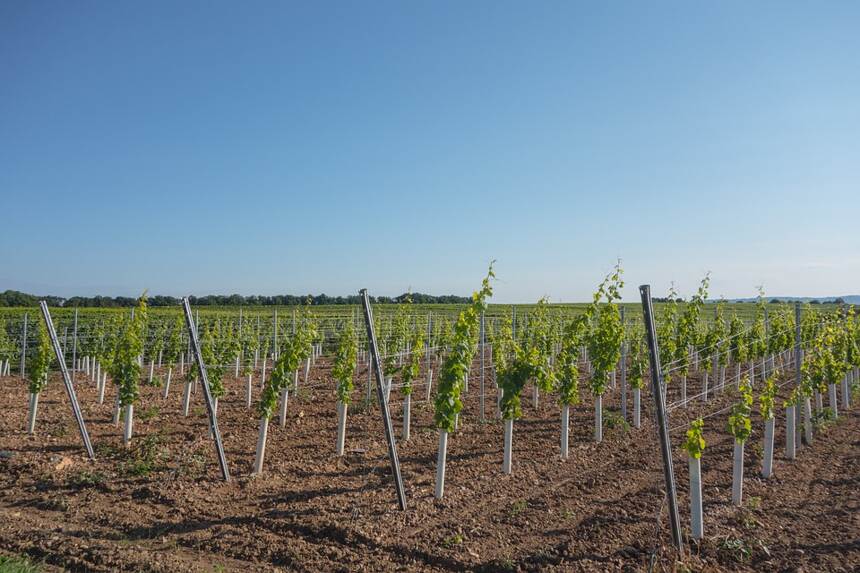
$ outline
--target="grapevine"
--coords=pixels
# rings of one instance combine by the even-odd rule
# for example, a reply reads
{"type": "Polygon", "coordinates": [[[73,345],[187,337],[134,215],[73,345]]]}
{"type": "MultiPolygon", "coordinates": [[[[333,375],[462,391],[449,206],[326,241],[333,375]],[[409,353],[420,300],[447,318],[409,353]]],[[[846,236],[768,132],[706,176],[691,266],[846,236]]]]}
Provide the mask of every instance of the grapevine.
{"type": "Polygon", "coordinates": [[[170,330],[169,336],[165,345],[164,358],[168,364],[173,364],[178,360],[182,350],[182,333],[185,326],[182,315],[178,315],[173,326],[170,330]]]}
{"type": "Polygon", "coordinates": [[[759,398],[759,410],[763,419],[770,420],[774,418],[774,407],[776,392],[777,391],[776,382],[777,373],[774,373],[773,375],[766,379],[759,398]]]}
{"type": "Polygon", "coordinates": [[[561,348],[555,366],[556,389],[559,395],[559,405],[575,405],[580,403],[579,386],[579,372],[578,365],[580,351],[588,325],[589,314],[583,314],[570,321],[564,328],[561,348]]]}
{"type": "Polygon", "coordinates": [[[675,359],[678,365],[679,375],[687,375],[689,368],[689,346],[696,346],[700,313],[707,297],[710,278],[709,272],[702,280],[697,291],[685,308],[678,321],[677,332],[677,341],[675,345],[676,354],[675,359]]]}
{"type": "Polygon", "coordinates": [[[550,365],[553,344],[552,325],[548,315],[548,300],[544,297],[539,300],[529,325],[529,335],[527,339],[527,349],[529,353],[534,353],[539,367],[534,375],[538,387],[545,392],[551,391],[555,382],[555,374],[550,365]]]}
{"type": "Polygon", "coordinates": [[[119,387],[120,405],[125,406],[132,405],[139,397],[140,364],[137,359],[143,351],[147,317],[147,296],[144,292],[138,300],[138,305],[133,317],[124,320],[121,333],[116,343],[110,366],[110,374],[113,380],[119,387]]]}
{"type": "Polygon", "coordinates": [[[31,394],[38,394],[46,387],[48,380],[48,373],[54,357],[52,345],[46,324],[41,320],[38,332],[38,344],[34,355],[30,362],[28,387],[31,394]]]}
{"type": "Polygon", "coordinates": [[[646,351],[642,333],[638,333],[632,340],[630,347],[630,366],[628,370],[628,381],[632,389],[643,389],[645,386],[644,376],[648,368],[646,351]]]}
{"type": "Polygon", "coordinates": [[[333,377],[337,382],[336,392],[338,401],[347,405],[351,402],[350,396],[354,386],[353,379],[357,361],[357,337],[351,321],[346,321],[345,327],[341,329],[339,337],[332,370],[333,377]]]}
{"type": "Polygon", "coordinates": [[[742,444],[747,440],[751,433],[751,421],[750,416],[753,403],[752,389],[748,377],[745,376],[739,385],[738,389],[740,401],[735,404],[732,407],[728,422],[728,428],[737,443],[742,444]]]}
{"type": "Polygon", "coordinates": [[[413,389],[413,381],[419,378],[420,367],[424,354],[424,335],[423,330],[419,328],[415,332],[410,341],[411,350],[401,370],[402,385],[401,390],[404,395],[408,395],[412,393],[413,389]]]}
{"type": "Polygon", "coordinates": [[[310,314],[308,313],[299,318],[295,334],[291,337],[286,337],[279,356],[258,402],[258,412],[261,417],[271,419],[278,402],[279,397],[283,389],[288,388],[292,379],[292,375],[306,359],[310,356],[313,342],[317,336],[317,330],[310,314]]]}
{"type": "Polygon", "coordinates": [[[692,421],[690,428],[686,433],[686,438],[683,447],[691,458],[700,459],[706,446],[706,443],[703,437],[703,431],[704,423],[702,417],[692,421]]]}
{"type": "Polygon", "coordinates": [[[674,360],[679,354],[677,346],[678,335],[677,300],[677,293],[673,283],[670,288],[664,308],[656,326],[656,333],[659,343],[660,364],[661,364],[666,385],[669,381],[669,370],[674,360]]]}
{"type": "Polygon", "coordinates": [[[595,302],[600,300],[601,296],[605,297],[605,304],[601,305],[596,312],[596,323],[587,338],[587,344],[589,355],[593,368],[593,373],[591,379],[591,389],[594,396],[602,395],[605,390],[609,373],[614,369],[620,358],[620,348],[623,337],[623,330],[618,305],[614,302],[620,300],[620,290],[624,284],[621,278],[622,270],[619,262],[613,271],[604,279],[594,297],[595,302]]]}
{"type": "Polygon", "coordinates": [[[450,342],[450,351],[441,369],[437,394],[435,401],[435,425],[440,429],[450,433],[454,431],[456,417],[462,409],[460,397],[464,381],[477,349],[473,345],[473,331],[478,330],[480,313],[486,309],[486,301],[493,293],[490,281],[495,276],[491,262],[487,275],[483,280],[481,289],[473,293],[471,304],[459,314],[450,342]]]}

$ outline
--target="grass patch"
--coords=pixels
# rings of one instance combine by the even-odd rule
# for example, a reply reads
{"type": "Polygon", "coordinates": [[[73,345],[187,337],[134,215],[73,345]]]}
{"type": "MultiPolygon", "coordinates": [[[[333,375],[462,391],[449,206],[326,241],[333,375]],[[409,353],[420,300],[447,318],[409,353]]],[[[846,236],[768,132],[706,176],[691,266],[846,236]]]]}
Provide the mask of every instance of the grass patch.
{"type": "Polygon", "coordinates": [[[92,472],[85,470],[83,470],[69,476],[68,481],[69,486],[82,487],[97,486],[105,482],[105,476],[97,472],[92,472]]]}
{"type": "Polygon", "coordinates": [[[374,402],[365,399],[360,401],[352,401],[348,406],[348,414],[353,415],[362,414],[371,408],[374,402]]]}
{"type": "Polygon", "coordinates": [[[196,452],[189,455],[183,456],[177,460],[177,467],[174,473],[178,476],[198,477],[205,473],[207,462],[207,457],[204,453],[196,452]]]}
{"type": "Polygon", "coordinates": [[[812,417],[813,427],[817,430],[824,430],[835,421],[835,417],[833,411],[830,407],[825,407],[818,411],[814,412],[812,417]]]}
{"type": "Polygon", "coordinates": [[[64,424],[56,426],[50,430],[49,435],[53,437],[60,438],[66,437],[69,433],[68,427],[64,424]]]}
{"type": "Polygon", "coordinates": [[[156,433],[145,437],[137,442],[135,446],[127,455],[127,459],[120,466],[123,474],[132,477],[144,477],[159,469],[167,454],[161,446],[162,438],[160,434],[156,433]]]}
{"type": "Polygon", "coordinates": [[[509,517],[515,517],[524,511],[528,508],[528,504],[526,500],[519,500],[512,503],[509,509],[509,517]]]}
{"type": "Polygon", "coordinates": [[[0,555],[0,573],[38,573],[42,571],[42,568],[25,557],[9,557],[0,555]]]}
{"type": "Polygon", "coordinates": [[[743,539],[735,538],[726,538],[720,546],[720,551],[730,559],[733,561],[740,563],[747,561],[751,555],[751,550],[744,541],[743,539]]]}
{"type": "Polygon", "coordinates": [[[159,407],[154,405],[140,411],[138,415],[140,420],[144,421],[148,421],[156,417],[159,413],[159,407]]]}
{"type": "Polygon", "coordinates": [[[618,428],[624,433],[627,433],[630,429],[630,424],[623,418],[619,412],[611,411],[604,411],[603,422],[604,427],[610,430],[618,428]]]}

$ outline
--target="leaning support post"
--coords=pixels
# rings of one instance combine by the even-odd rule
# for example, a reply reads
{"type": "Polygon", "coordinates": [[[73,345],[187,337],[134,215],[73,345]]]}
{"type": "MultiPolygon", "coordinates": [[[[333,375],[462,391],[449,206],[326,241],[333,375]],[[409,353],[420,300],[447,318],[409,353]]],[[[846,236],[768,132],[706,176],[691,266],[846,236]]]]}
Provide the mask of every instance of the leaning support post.
{"type": "Polygon", "coordinates": [[[205,365],[203,359],[196,325],[192,316],[188,298],[183,298],[182,303],[190,340],[196,361],[197,361],[200,379],[204,390],[204,396],[210,423],[210,433],[214,438],[215,449],[222,475],[224,481],[230,481],[230,475],[217,422],[217,416],[215,410],[215,404],[212,397],[205,365]]]}
{"type": "Polygon", "coordinates": [[[60,346],[48,307],[46,301],[40,301],[40,306],[48,331],[51,341],[63,378],[67,394],[71,403],[74,415],[78,425],[81,436],[90,459],[95,459],[94,453],[85,422],[83,418],[69,372],[65,362],[62,350],[60,346]]]}
{"type": "Polygon", "coordinates": [[[388,452],[395,484],[397,497],[401,510],[405,511],[407,507],[406,498],[393,431],[388,402],[385,398],[383,384],[382,370],[374,325],[372,308],[371,308],[367,289],[362,289],[360,293],[362,300],[368,340],[370,345],[372,362],[376,380],[376,394],[382,413],[385,435],[388,447],[388,452]]]}
{"type": "Polygon", "coordinates": [[[649,351],[652,391],[655,401],[657,421],[669,510],[670,523],[673,542],[680,553],[682,550],[682,542],[680,522],[677,504],[676,490],[665,410],[665,399],[662,389],[661,371],[653,313],[652,302],[649,285],[641,285],[640,292],[644,317],[646,334],[649,351]]]}

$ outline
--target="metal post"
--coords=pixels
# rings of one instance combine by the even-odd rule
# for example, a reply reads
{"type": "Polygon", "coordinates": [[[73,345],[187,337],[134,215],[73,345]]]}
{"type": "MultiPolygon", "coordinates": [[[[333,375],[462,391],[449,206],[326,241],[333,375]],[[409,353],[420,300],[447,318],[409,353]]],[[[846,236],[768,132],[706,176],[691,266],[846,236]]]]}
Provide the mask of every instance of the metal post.
{"type": "MultiPolygon", "coordinates": [[[[795,301],[795,383],[799,395],[802,382],[802,374],[801,370],[803,359],[802,355],[801,324],[801,305],[800,301],[795,301]]],[[[797,404],[795,408],[795,445],[798,450],[802,447],[802,435],[801,412],[803,409],[801,404],[797,404]]]]}
{"type": "Polygon", "coordinates": [[[665,409],[665,398],[661,389],[662,377],[658,349],[658,345],[653,317],[653,311],[649,285],[640,285],[640,292],[643,309],[647,341],[649,349],[652,390],[655,401],[658,428],[668,503],[671,530],[674,544],[680,553],[682,551],[682,541],[672,460],[665,409]]]}
{"type": "Polygon", "coordinates": [[[770,344],[769,327],[769,320],[767,303],[765,303],[764,312],[764,321],[765,343],[765,348],[762,366],[762,384],[766,381],[768,374],[767,363],[768,365],[768,348],[770,344]]]}
{"type": "Polygon", "coordinates": [[[24,317],[22,339],[22,350],[20,368],[20,374],[23,379],[25,376],[26,359],[27,343],[28,316],[25,312],[24,317]]]}
{"type": "Polygon", "coordinates": [[[483,422],[485,418],[485,375],[484,371],[485,363],[485,314],[482,310],[480,320],[480,347],[481,351],[480,366],[481,370],[480,383],[480,418],[483,422]]]}
{"type": "Polygon", "coordinates": [[[74,313],[73,340],[73,348],[71,366],[71,377],[74,382],[74,378],[75,380],[76,364],[77,340],[78,318],[78,309],[76,306],[74,313]]]}
{"type": "Polygon", "coordinates": [[[71,403],[74,415],[78,425],[81,436],[90,459],[95,459],[94,453],[87,430],[70,376],[64,358],[51,317],[46,301],[40,301],[40,306],[51,341],[63,378],[67,394],[71,403]]]}
{"type": "Polygon", "coordinates": [[[214,405],[210,390],[206,368],[202,356],[200,344],[198,336],[197,327],[193,319],[188,298],[182,298],[183,308],[190,339],[198,366],[199,374],[203,388],[205,401],[209,417],[210,425],[210,432],[214,439],[216,452],[223,479],[230,482],[230,475],[217,422],[217,416],[214,410],[214,405]]]}
{"type": "Polygon", "coordinates": [[[425,356],[426,368],[428,372],[431,367],[431,350],[432,346],[431,341],[432,329],[431,331],[432,321],[432,312],[428,312],[427,327],[427,334],[426,338],[427,342],[427,351],[425,356]]]}
{"type": "Polygon", "coordinates": [[[372,309],[370,305],[367,289],[361,289],[359,292],[362,298],[366,328],[371,350],[371,355],[376,377],[376,392],[383,418],[385,432],[392,471],[395,481],[396,491],[401,510],[405,511],[407,507],[406,499],[395,442],[393,436],[393,432],[388,403],[384,396],[382,372],[378,347],[375,332],[372,309]]]}
{"type": "Polygon", "coordinates": [[[277,359],[278,353],[278,326],[277,311],[276,307],[273,311],[273,350],[275,359],[277,359]]]}
{"type": "MultiPolygon", "coordinates": [[[[627,418],[627,380],[626,373],[627,344],[624,337],[622,337],[621,349],[620,374],[621,400],[621,409],[622,417],[626,422],[627,418]]],[[[625,308],[622,306],[620,310],[621,316],[622,331],[625,331],[625,308]]]]}

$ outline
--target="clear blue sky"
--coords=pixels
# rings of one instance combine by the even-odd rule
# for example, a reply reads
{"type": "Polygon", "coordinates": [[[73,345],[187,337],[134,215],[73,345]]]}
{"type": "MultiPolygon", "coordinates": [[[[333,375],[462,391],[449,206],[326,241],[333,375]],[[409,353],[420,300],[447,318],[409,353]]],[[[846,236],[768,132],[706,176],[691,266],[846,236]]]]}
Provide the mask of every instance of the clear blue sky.
{"type": "Polygon", "coordinates": [[[860,164],[860,2],[304,2],[49,2],[6,0],[0,7],[0,286],[43,294],[228,293],[352,293],[365,285],[376,295],[406,291],[465,294],[476,288],[489,260],[498,259],[497,301],[584,300],[618,256],[624,260],[628,300],[637,300],[636,285],[649,281],[658,295],[672,282],[687,296],[707,269],[713,272],[713,296],[752,296],[760,283],[770,295],[832,295],[860,293],[860,232],[857,225],[860,164]]]}

